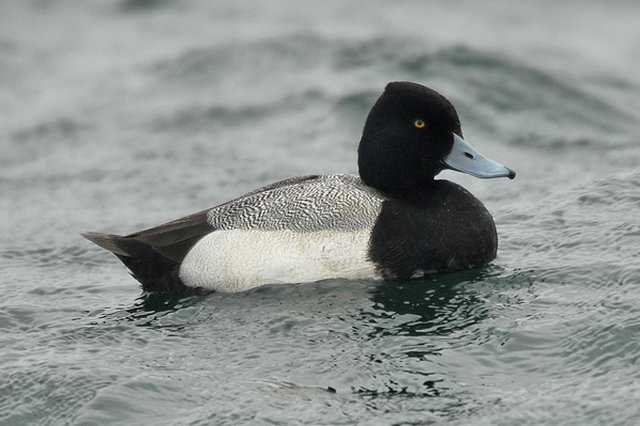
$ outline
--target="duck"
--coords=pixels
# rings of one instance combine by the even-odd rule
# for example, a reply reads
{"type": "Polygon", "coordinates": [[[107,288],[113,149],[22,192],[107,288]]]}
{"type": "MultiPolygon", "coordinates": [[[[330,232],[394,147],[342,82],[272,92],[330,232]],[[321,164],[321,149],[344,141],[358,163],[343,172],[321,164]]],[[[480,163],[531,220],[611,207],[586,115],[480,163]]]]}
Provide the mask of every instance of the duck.
{"type": "Polygon", "coordinates": [[[388,83],[367,116],[358,148],[358,174],[315,174],[287,179],[260,188],[220,205],[153,227],[125,235],[91,232],[81,233],[85,238],[112,253],[126,266],[145,291],[187,295],[217,292],[237,293],[268,284],[308,283],[331,279],[356,280],[403,280],[485,266],[496,258],[498,241],[494,220],[482,202],[461,186],[451,181],[435,178],[441,171],[449,169],[481,178],[515,177],[515,171],[484,156],[464,139],[458,114],[452,103],[437,91],[419,83],[397,81],[388,83]]]}

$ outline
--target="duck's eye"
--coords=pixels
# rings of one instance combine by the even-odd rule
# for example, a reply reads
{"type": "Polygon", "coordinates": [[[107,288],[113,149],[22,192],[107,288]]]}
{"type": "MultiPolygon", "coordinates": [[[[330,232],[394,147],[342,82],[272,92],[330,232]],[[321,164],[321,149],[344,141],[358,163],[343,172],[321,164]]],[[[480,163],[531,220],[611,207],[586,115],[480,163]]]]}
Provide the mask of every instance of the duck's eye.
{"type": "Polygon", "coordinates": [[[414,127],[421,129],[425,127],[426,125],[426,124],[423,120],[417,119],[413,122],[414,127]]]}

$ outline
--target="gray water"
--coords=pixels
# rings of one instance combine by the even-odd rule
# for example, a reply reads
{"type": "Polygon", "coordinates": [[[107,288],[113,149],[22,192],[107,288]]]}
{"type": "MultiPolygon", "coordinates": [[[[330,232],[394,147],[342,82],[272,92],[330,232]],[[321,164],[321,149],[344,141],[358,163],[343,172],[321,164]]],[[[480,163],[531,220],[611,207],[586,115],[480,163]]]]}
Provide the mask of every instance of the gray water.
{"type": "Polygon", "coordinates": [[[0,5],[0,372],[0,424],[152,424],[165,425],[307,424],[632,425],[640,423],[640,15],[637,2],[557,1],[396,1],[251,2],[235,1],[1,1],[0,5]],[[500,242],[497,260],[483,269],[399,283],[325,281],[317,284],[269,286],[242,294],[184,298],[144,295],[116,258],[80,238],[79,231],[130,232],[207,208],[273,181],[305,173],[356,172],[356,147],[367,112],[388,81],[409,80],[431,85],[449,97],[459,110],[466,138],[485,154],[519,171],[517,179],[484,181],[446,171],[442,176],[463,184],[485,203],[496,219],[500,242]]]}

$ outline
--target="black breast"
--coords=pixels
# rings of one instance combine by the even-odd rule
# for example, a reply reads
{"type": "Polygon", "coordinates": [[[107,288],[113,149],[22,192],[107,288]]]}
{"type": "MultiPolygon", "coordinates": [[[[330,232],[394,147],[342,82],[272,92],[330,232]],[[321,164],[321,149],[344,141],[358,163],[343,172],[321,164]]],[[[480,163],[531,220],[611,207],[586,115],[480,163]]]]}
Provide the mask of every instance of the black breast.
{"type": "Polygon", "coordinates": [[[419,272],[448,272],[485,265],[495,258],[497,250],[497,234],[493,219],[482,203],[462,187],[446,180],[437,180],[417,193],[404,194],[391,198],[383,203],[381,212],[373,228],[369,249],[369,257],[373,261],[384,278],[409,278],[419,272]]]}

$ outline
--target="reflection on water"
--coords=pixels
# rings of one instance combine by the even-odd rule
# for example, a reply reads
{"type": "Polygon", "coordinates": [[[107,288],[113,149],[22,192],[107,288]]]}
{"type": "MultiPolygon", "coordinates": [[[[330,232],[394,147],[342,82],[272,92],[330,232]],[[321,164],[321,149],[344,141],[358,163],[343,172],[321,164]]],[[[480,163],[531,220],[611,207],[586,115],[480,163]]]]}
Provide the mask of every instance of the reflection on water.
{"type": "Polygon", "coordinates": [[[103,313],[98,317],[106,322],[123,321],[133,324],[135,326],[155,328],[167,328],[180,329],[185,327],[188,323],[187,318],[181,318],[188,310],[204,300],[205,296],[180,296],[158,293],[150,293],[144,292],[131,306],[113,311],[103,313]],[[172,319],[177,315],[177,320],[172,319]]]}
{"type": "MultiPolygon", "coordinates": [[[[391,335],[415,337],[420,336],[445,336],[475,324],[487,316],[484,300],[474,291],[464,286],[482,280],[491,274],[484,269],[427,277],[423,279],[387,282],[353,282],[342,280],[329,280],[313,284],[265,286],[240,295],[214,294],[206,296],[179,296],[156,293],[143,293],[131,307],[105,316],[133,321],[138,325],[153,325],[155,319],[201,303],[207,304],[214,309],[222,304],[247,302],[254,308],[258,304],[282,303],[288,298],[293,298],[298,306],[335,303],[336,292],[344,291],[361,301],[368,300],[366,307],[352,312],[352,320],[367,326],[367,336],[372,339],[391,335]],[[262,298],[261,303],[257,303],[255,298],[262,298]],[[253,298],[246,298],[249,293],[253,298]]],[[[316,306],[314,311],[322,310],[323,306],[316,306]]]]}
{"type": "Polygon", "coordinates": [[[478,307],[483,301],[474,292],[467,289],[463,286],[483,279],[486,274],[481,270],[470,270],[452,274],[435,276],[424,279],[399,282],[385,282],[375,288],[372,292],[372,299],[375,309],[372,314],[373,318],[384,319],[404,316],[407,320],[390,329],[379,327],[372,334],[384,334],[388,333],[411,336],[434,335],[446,335],[474,324],[486,317],[486,311],[478,307]]]}

